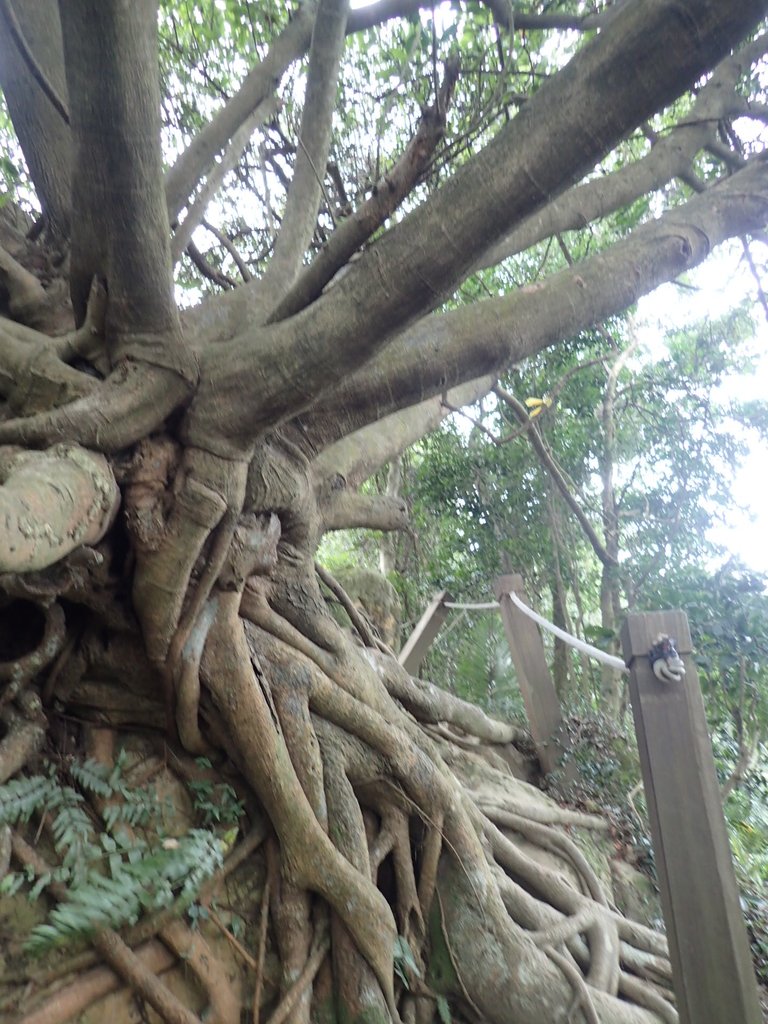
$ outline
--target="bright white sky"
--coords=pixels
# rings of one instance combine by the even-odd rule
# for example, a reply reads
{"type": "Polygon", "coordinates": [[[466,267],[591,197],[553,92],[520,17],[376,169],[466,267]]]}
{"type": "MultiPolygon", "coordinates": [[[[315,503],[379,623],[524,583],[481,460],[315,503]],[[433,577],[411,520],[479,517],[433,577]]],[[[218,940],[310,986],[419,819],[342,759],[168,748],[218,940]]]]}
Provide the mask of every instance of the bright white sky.
{"type": "MultiPolygon", "coordinates": [[[[637,314],[638,328],[643,338],[662,340],[666,330],[707,317],[718,318],[746,297],[754,300],[757,348],[765,353],[755,373],[733,381],[724,396],[746,399],[768,399],[768,326],[763,312],[755,297],[755,282],[745,264],[740,244],[722,247],[689,277],[698,290],[689,292],[667,284],[640,301],[637,314]]],[[[756,444],[733,482],[733,492],[736,505],[730,525],[714,532],[713,539],[727,547],[752,569],[768,574],[768,448],[756,444]]],[[[755,251],[763,247],[755,242],[755,251]]],[[[756,251],[755,256],[762,257],[762,251],[756,251]]]]}

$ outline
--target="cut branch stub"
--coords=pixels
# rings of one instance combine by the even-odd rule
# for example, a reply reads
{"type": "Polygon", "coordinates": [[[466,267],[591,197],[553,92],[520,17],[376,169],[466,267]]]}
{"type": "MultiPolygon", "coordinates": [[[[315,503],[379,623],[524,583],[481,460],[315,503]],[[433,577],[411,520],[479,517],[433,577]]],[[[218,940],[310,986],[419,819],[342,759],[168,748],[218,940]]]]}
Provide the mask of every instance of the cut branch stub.
{"type": "Polygon", "coordinates": [[[119,504],[119,492],[109,464],[102,456],[75,446],[59,444],[44,452],[21,453],[12,458],[0,491],[0,520],[4,525],[3,543],[0,547],[0,572],[26,572],[47,568],[80,546],[95,544],[104,536],[112,523],[119,504]]]}

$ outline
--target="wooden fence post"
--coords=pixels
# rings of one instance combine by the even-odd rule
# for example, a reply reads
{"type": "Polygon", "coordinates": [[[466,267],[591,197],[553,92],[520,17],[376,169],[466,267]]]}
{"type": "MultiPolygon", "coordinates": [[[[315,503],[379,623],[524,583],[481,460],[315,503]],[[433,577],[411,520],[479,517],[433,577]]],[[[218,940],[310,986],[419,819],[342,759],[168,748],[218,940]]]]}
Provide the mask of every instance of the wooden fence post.
{"type": "MultiPolygon", "coordinates": [[[[494,584],[494,593],[500,604],[501,616],[525,706],[531,733],[543,772],[547,774],[560,767],[567,746],[559,700],[549,671],[541,638],[537,625],[514,606],[509,596],[512,591],[525,603],[529,603],[525,593],[523,579],[518,573],[499,577],[494,584]]],[[[575,776],[575,767],[566,764],[566,778],[571,779],[575,776]]]]}
{"type": "Polygon", "coordinates": [[[438,633],[449,611],[444,605],[446,601],[450,602],[452,598],[448,591],[442,591],[437,593],[425,611],[398,655],[398,661],[412,676],[416,674],[425,655],[438,633]]]}
{"type": "Polygon", "coordinates": [[[687,616],[681,610],[628,615],[622,631],[623,655],[630,668],[630,692],[668,941],[680,1024],[760,1024],[762,1019],[746,931],[742,916],[700,688],[691,654],[691,642],[687,616]],[[661,633],[673,637],[687,672],[680,682],[662,682],[655,677],[648,655],[661,633]]]}

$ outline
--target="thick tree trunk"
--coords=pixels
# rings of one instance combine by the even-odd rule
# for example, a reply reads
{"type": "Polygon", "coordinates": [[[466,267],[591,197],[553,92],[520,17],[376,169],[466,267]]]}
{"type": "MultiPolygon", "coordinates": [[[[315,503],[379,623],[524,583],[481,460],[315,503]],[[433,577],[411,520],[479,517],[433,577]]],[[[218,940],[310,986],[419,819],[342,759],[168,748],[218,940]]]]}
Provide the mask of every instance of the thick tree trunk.
{"type": "MultiPolygon", "coordinates": [[[[409,675],[359,614],[351,636],[329,615],[313,561],[323,531],[344,526],[403,527],[406,510],[395,494],[370,499],[353,491],[366,477],[443,416],[449,387],[476,399],[508,365],[623,309],[641,294],[704,259],[714,243],[763,226],[768,199],[764,161],[756,159],[691,202],[560,275],[476,305],[433,315],[492,244],[507,239],[643,121],[677,98],[752,30],[767,6],[760,0],[643,0],[586,23],[602,29],[426,201],[372,240],[390,206],[375,203],[357,245],[369,244],[321,294],[328,261],[302,270],[321,197],[344,34],[387,12],[414,14],[415,3],[382,3],[363,16],[339,0],[307,2],[164,177],[157,0],[65,0],[45,22],[16,0],[0,0],[5,26],[22,25],[0,40],[0,78],[53,241],[70,247],[53,258],[3,218],[0,262],[0,488],[4,548],[0,562],[0,773],[11,832],[0,830],[0,874],[11,859],[62,907],[50,920],[70,937],[78,905],[91,913],[89,939],[112,973],[105,975],[89,952],[33,972],[17,943],[6,963],[0,1012],[23,1024],[56,1024],[86,1011],[100,1021],[114,1014],[99,1001],[115,985],[126,986],[168,1022],[281,1021],[536,1024],[579,1016],[592,1024],[656,1024],[675,1021],[664,938],[621,917],[568,830],[605,831],[604,821],[563,808],[534,791],[520,731],[409,675]],[[221,152],[241,144],[285,70],[309,46],[307,95],[274,270],[181,316],[175,300],[170,230],[221,152]],[[195,988],[158,977],[170,949],[196,979],[195,988]],[[176,803],[171,830],[147,785],[156,775],[176,803]],[[230,872],[238,886],[225,912],[243,911],[243,941],[221,917],[230,872]],[[192,931],[180,916],[197,893],[204,933],[192,931]],[[206,884],[201,869],[215,870],[221,841],[232,846],[226,862],[206,884]],[[181,870],[172,855],[190,842],[198,855],[181,870]],[[67,275],[72,307],[58,300],[56,275],[67,275]],[[192,813],[180,777],[197,784],[198,806],[192,813]],[[213,822],[228,803],[234,820],[216,832],[213,822]],[[147,883],[128,898],[125,876],[147,883]]],[[[615,500],[607,495],[605,528],[615,563],[615,500]]],[[[615,616],[615,591],[606,586],[606,615],[615,616]]],[[[448,92],[435,85],[438,123],[448,92]]],[[[559,209],[554,231],[574,212],[559,209]]]]}

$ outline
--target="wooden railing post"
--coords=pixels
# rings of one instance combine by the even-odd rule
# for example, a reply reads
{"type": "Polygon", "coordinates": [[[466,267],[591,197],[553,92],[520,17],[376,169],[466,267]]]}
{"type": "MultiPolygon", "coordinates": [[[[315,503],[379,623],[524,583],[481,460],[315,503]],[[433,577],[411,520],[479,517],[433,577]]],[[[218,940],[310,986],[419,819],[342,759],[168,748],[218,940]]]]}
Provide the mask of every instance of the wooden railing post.
{"type": "Polygon", "coordinates": [[[680,1024],[760,1024],[762,1018],[744,922],[742,916],[700,688],[691,654],[691,641],[687,617],[681,610],[629,615],[622,631],[623,654],[630,669],[630,693],[671,961],[680,1024]],[[648,655],[661,633],[674,638],[687,672],[680,682],[663,682],[655,677],[648,655]]]}
{"type": "Polygon", "coordinates": [[[398,655],[398,662],[412,675],[416,675],[420,665],[429,648],[437,635],[449,611],[444,605],[446,601],[452,601],[451,596],[447,590],[437,593],[425,611],[398,655]]]}
{"type": "MultiPolygon", "coordinates": [[[[531,733],[543,772],[547,774],[560,767],[567,747],[560,704],[548,667],[538,626],[514,606],[508,594],[513,591],[523,602],[528,603],[522,578],[518,573],[498,577],[493,590],[499,603],[502,620],[525,706],[531,733]]],[[[567,777],[576,773],[568,766],[567,777]]]]}

